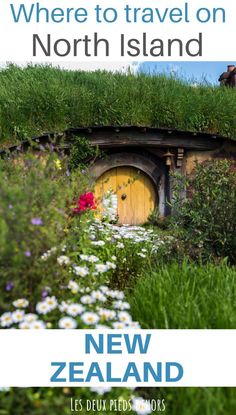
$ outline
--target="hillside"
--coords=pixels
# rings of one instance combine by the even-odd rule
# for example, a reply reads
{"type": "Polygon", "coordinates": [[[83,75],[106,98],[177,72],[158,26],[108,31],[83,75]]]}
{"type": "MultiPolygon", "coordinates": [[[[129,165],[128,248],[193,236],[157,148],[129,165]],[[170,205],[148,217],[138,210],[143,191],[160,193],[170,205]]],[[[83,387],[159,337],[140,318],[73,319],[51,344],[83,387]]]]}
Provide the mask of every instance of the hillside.
{"type": "Polygon", "coordinates": [[[2,144],[14,143],[18,140],[48,131],[60,131],[70,127],[98,125],[141,125],[211,133],[236,138],[236,90],[202,85],[197,87],[172,78],[167,78],[163,76],[137,75],[104,72],[98,71],[93,73],[78,71],[68,71],[50,67],[32,66],[22,69],[11,64],[8,68],[0,71],[0,139],[2,144]]]}

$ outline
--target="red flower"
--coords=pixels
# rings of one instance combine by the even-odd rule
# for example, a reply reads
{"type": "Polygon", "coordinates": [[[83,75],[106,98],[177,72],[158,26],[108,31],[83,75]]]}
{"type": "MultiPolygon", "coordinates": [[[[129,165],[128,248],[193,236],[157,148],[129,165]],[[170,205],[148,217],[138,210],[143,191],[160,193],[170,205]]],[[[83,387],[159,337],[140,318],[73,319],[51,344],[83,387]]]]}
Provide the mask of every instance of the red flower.
{"type": "Polygon", "coordinates": [[[95,210],[96,208],[95,198],[93,193],[91,192],[86,192],[86,193],[80,196],[76,203],[77,207],[72,209],[73,213],[78,214],[88,209],[90,209],[95,210]]]}

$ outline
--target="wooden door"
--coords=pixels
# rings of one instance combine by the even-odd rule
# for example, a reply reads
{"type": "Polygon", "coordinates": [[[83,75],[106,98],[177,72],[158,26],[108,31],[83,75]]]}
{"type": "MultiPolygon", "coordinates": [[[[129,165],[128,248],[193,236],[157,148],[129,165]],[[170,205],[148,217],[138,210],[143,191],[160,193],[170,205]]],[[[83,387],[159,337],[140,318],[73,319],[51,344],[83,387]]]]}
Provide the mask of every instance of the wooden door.
{"type": "Polygon", "coordinates": [[[104,194],[111,189],[117,194],[118,202],[118,216],[120,224],[142,224],[146,222],[156,205],[156,193],[151,179],[143,172],[133,167],[121,167],[113,168],[103,174],[97,181],[95,188],[95,195],[97,200],[101,201],[104,194]]]}

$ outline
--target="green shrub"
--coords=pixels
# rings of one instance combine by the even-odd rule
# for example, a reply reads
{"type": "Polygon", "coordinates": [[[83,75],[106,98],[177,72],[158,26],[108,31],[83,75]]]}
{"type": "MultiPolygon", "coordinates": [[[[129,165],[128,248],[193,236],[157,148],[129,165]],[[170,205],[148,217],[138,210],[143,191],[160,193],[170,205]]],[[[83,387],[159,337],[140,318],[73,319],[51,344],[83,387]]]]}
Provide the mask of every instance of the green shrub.
{"type": "Polygon", "coordinates": [[[236,327],[236,270],[224,264],[216,266],[209,264],[201,266],[186,263],[180,264],[173,264],[158,268],[153,271],[146,272],[136,283],[133,290],[130,294],[131,313],[134,318],[138,320],[143,328],[156,329],[230,329],[236,327]]]}
{"type": "Polygon", "coordinates": [[[146,399],[165,399],[165,403],[166,409],[164,413],[171,415],[234,415],[236,411],[236,399],[235,388],[204,388],[184,387],[173,388],[169,387],[167,388],[149,388],[141,389],[142,396],[146,399]]]}
{"type": "Polygon", "coordinates": [[[230,161],[224,160],[219,161],[213,161],[203,165],[197,164],[194,172],[194,176],[186,180],[179,178],[178,190],[175,194],[175,200],[173,204],[174,214],[172,222],[174,227],[183,228],[185,232],[181,235],[186,244],[186,248],[192,257],[206,259],[217,257],[228,257],[234,264],[236,260],[236,173],[234,165],[230,161]],[[184,185],[187,189],[187,197],[184,201],[179,198],[179,188],[184,185]]]}
{"type": "Polygon", "coordinates": [[[99,156],[100,152],[99,152],[98,148],[92,146],[91,144],[86,138],[82,137],[75,137],[72,145],[70,150],[69,163],[68,163],[70,170],[81,169],[86,169],[88,166],[88,162],[90,165],[92,161],[96,161],[94,160],[99,156]]]}
{"type": "Polygon", "coordinates": [[[12,295],[31,299],[42,287],[53,281],[56,287],[63,282],[63,274],[55,263],[55,252],[47,263],[39,259],[43,254],[52,248],[60,246],[66,237],[70,219],[70,214],[73,198],[83,192],[87,184],[87,179],[79,172],[69,177],[65,172],[67,167],[55,154],[43,153],[45,157],[29,154],[0,161],[0,272],[1,276],[0,283],[1,292],[5,292],[5,296],[1,295],[0,307],[4,307],[4,300],[6,304],[10,301],[12,295]]]}
{"type": "Polygon", "coordinates": [[[83,415],[94,413],[100,415],[128,414],[133,415],[138,413],[133,410],[122,411],[113,409],[119,400],[122,409],[122,401],[125,400],[124,408],[128,406],[128,402],[132,402],[132,396],[137,395],[128,388],[99,388],[88,388],[90,387],[72,388],[67,387],[61,388],[54,388],[13,388],[5,392],[0,392],[0,415],[21,415],[25,414],[30,415],[70,415],[77,412],[83,415]],[[92,403],[97,410],[89,409],[92,403]],[[105,400],[106,410],[103,410],[104,406],[101,403],[105,400]],[[76,411],[75,407],[75,399],[78,403],[76,411]],[[73,400],[72,407],[75,411],[71,410],[71,399],[73,400]],[[111,401],[111,410],[110,408],[111,401]]]}

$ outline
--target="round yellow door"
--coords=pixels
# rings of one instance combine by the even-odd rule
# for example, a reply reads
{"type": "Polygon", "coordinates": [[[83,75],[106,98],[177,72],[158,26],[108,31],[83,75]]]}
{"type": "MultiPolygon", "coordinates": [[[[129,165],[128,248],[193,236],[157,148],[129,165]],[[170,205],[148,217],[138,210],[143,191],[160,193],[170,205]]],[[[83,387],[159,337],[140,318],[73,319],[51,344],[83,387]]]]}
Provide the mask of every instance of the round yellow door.
{"type": "Polygon", "coordinates": [[[113,168],[103,174],[97,181],[95,187],[95,195],[97,200],[101,201],[108,191],[112,189],[117,195],[118,207],[117,209],[118,219],[119,224],[141,224],[145,223],[155,207],[156,203],[156,194],[153,183],[147,175],[138,169],[132,167],[124,166],[121,167],[113,168]]]}

